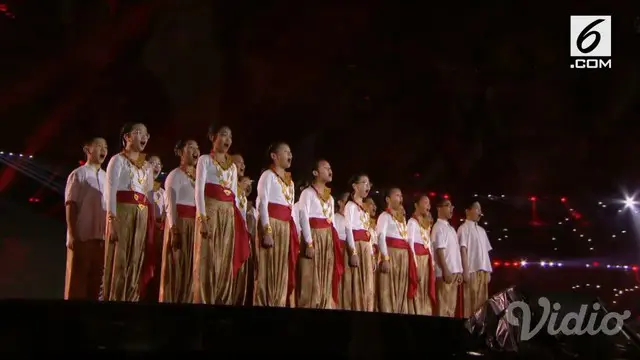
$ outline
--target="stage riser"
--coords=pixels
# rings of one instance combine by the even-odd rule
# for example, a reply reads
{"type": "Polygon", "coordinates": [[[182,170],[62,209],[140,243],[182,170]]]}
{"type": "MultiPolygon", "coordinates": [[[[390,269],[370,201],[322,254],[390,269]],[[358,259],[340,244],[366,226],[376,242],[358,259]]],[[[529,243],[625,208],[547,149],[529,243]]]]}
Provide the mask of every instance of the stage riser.
{"type": "Polygon", "coordinates": [[[462,320],[433,317],[424,317],[338,311],[320,311],[296,309],[244,308],[214,306],[145,305],[141,304],[7,301],[0,304],[5,319],[0,326],[0,349],[11,352],[32,349],[55,351],[75,349],[136,350],[157,351],[194,350],[210,352],[214,354],[292,356],[324,354],[328,356],[383,359],[403,354],[421,354],[428,348],[438,349],[446,359],[469,340],[462,320]]]}

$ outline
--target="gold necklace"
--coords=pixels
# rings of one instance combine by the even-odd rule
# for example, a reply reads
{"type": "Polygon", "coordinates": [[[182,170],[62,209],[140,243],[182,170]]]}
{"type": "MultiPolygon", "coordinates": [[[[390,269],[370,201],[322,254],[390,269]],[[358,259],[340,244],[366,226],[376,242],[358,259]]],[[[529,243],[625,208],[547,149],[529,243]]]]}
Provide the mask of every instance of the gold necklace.
{"type": "Polygon", "coordinates": [[[211,154],[212,159],[214,165],[216,169],[216,176],[218,177],[220,185],[226,190],[225,193],[230,189],[233,177],[233,170],[235,167],[235,165],[225,153],[225,163],[221,164],[216,160],[214,154],[211,154]]]}
{"type": "Polygon", "coordinates": [[[283,195],[286,201],[289,206],[293,206],[294,194],[295,189],[293,182],[291,178],[290,173],[285,173],[285,176],[288,183],[283,180],[274,169],[270,170],[275,174],[277,182],[278,182],[282,190],[283,195]]]}
{"type": "Polygon", "coordinates": [[[140,154],[136,161],[132,160],[124,151],[121,154],[128,160],[127,165],[129,169],[129,174],[131,179],[130,188],[133,191],[137,191],[133,185],[136,180],[144,189],[146,193],[147,189],[147,173],[148,169],[146,165],[145,158],[145,154],[140,154]]]}
{"type": "Polygon", "coordinates": [[[391,216],[397,227],[399,234],[403,239],[407,239],[407,226],[406,219],[403,217],[402,221],[399,221],[394,215],[390,213],[391,216]]]}
{"type": "Polygon", "coordinates": [[[185,166],[181,166],[179,167],[187,177],[191,184],[191,185],[195,187],[195,183],[196,179],[195,178],[195,174],[192,174],[196,171],[191,168],[185,166]]]}
{"type": "Polygon", "coordinates": [[[313,186],[312,186],[317,196],[321,206],[321,210],[325,218],[330,222],[331,222],[333,211],[333,205],[330,200],[331,200],[331,189],[326,187],[324,189],[322,196],[319,191],[313,186]]]}

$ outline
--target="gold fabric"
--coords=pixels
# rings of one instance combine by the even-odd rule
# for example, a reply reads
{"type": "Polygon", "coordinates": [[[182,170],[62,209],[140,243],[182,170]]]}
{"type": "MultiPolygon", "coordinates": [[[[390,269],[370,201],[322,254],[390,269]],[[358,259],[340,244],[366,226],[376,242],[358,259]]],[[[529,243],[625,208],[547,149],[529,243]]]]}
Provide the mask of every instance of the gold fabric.
{"type": "Polygon", "coordinates": [[[140,207],[135,204],[117,203],[116,225],[115,229],[111,222],[108,223],[105,250],[105,256],[103,286],[103,299],[111,301],[129,301],[136,302],[140,300],[140,277],[145,257],[147,226],[148,207],[140,207]],[[117,233],[117,242],[113,243],[108,240],[112,231],[117,233]]]}
{"type": "Polygon", "coordinates": [[[99,300],[104,266],[104,241],[100,239],[95,240],[81,241],[74,242],[74,250],[67,249],[67,255],[64,298],[67,300],[71,299],[76,300],[99,300]]]}
{"type": "Polygon", "coordinates": [[[455,314],[457,302],[458,288],[459,286],[457,280],[462,274],[453,274],[453,281],[450,283],[446,283],[442,277],[438,277],[436,280],[436,287],[438,307],[438,315],[446,317],[455,317],[455,314]]]}
{"type": "Polygon", "coordinates": [[[289,264],[288,258],[289,252],[290,230],[289,222],[278,220],[270,217],[269,221],[272,231],[272,237],[274,242],[274,246],[268,249],[261,246],[261,244],[256,244],[257,250],[257,260],[256,283],[254,298],[254,306],[285,307],[289,301],[289,306],[294,307],[293,299],[287,299],[288,270],[289,264]]]}
{"type": "Polygon", "coordinates": [[[469,274],[469,282],[463,285],[464,292],[463,296],[464,308],[464,317],[467,318],[473,315],[473,313],[483,305],[488,298],[488,287],[489,273],[485,271],[477,271],[469,274]]]}
{"type": "Polygon", "coordinates": [[[372,311],[374,307],[374,299],[371,291],[374,283],[373,260],[369,243],[364,241],[355,241],[356,251],[359,255],[360,262],[359,267],[356,268],[349,266],[349,262],[350,254],[348,250],[345,253],[345,269],[342,280],[341,299],[341,307],[346,310],[365,311],[372,311]]]}
{"type": "Polygon", "coordinates": [[[312,260],[304,256],[307,246],[306,241],[301,241],[301,245],[300,256],[298,262],[298,274],[296,294],[296,306],[302,308],[327,309],[334,309],[334,304],[332,293],[332,285],[334,266],[334,253],[333,236],[331,228],[324,229],[311,229],[311,235],[313,240],[314,256],[312,260]]]}
{"type": "Polygon", "coordinates": [[[161,282],[159,301],[167,303],[193,303],[193,297],[192,279],[193,275],[193,256],[195,233],[195,219],[191,218],[176,218],[176,224],[181,231],[178,235],[180,238],[181,245],[179,249],[174,249],[171,245],[173,234],[167,225],[165,228],[162,255],[161,282]]]}
{"type": "Polygon", "coordinates": [[[409,300],[407,295],[409,283],[408,273],[409,265],[409,255],[406,249],[398,249],[389,247],[388,250],[390,269],[389,273],[383,273],[378,270],[378,306],[380,312],[402,314],[408,314],[409,304],[409,300]]]}
{"type": "Polygon", "coordinates": [[[204,225],[208,227],[210,238],[203,239],[200,230],[201,223],[197,222],[194,248],[193,279],[193,303],[224,305],[232,305],[234,301],[233,255],[235,238],[235,226],[234,203],[221,201],[205,196],[205,204],[207,219],[204,225]]]}
{"type": "Polygon", "coordinates": [[[409,314],[418,315],[433,315],[433,305],[429,296],[429,277],[432,270],[429,266],[429,255],[418,255],[414,258],[416,259],[419,282],[416,295],[413,299],[409,301],[409,314]]]}

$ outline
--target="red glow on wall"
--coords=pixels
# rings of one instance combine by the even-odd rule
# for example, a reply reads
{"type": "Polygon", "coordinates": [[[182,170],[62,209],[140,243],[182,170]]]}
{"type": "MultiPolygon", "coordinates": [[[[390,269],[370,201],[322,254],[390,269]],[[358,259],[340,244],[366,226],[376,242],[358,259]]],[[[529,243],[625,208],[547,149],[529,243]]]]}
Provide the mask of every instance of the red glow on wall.
{"type": "Polygon", "coordinates": [[[38,203],[40,202],[40,198],[35,197],[31,197],[30,199],[29,197],[29,202],[32,203],[38,203]]]}

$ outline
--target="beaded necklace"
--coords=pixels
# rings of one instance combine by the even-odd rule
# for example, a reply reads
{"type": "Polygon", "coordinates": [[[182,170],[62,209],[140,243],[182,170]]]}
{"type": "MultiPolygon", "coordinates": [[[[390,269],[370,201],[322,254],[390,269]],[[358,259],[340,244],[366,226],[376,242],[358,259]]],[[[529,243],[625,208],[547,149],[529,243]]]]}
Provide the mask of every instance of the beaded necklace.
{"type": "MultiPolygon", "coordinates": [[[[125,164],[126,164],[129,170],[130,182],[130,190],[137,193],[137,190],[134,186],[134,181],[138,180],[136,181],[143,187],[145,195],[149,190],[147,180],[149,168],[145,160],[146,154],[140,153],[137,159],[133,160],[127,155],[125,151],[122,151],[121,154],[124,158],[128,160],[125,164]]],[[[138,204],[138,207],[141,211],[146,206],[143,204],[138,204]]],[[[139,201],[138,193],[134,195],[134,200],[139,201]]]]}
{"type": "Polygon", "coordinates": [[[429,246],[430,242],[430,237],[429,235],[430,227],[425,226],[424,221],[424,220],[420,218],[416,215],[414,213],[413,217],[419,225],[420,234],[425,246],[429,246]]]}
{"type": "Polygon", "coordinates": [[[278,182],[282,190],[283,195],[288,205],[292,208],[294,201],[294,193],[295,189],[293,181],[291,177],[291,172],[285,172],[285,177],[284,179],[277,173],[273,167],[270,170],[275,174],[277,182],[278,182]]]}
{"type": "Polygon", "coordinates": [[[196,182],[195,175],[195,170],[193,167],[181,166],[180,165],[180,170],[185,174],[193,187],[195,187],[195,180],[196,182]]]}
{"type": "Polygon", "coordinates": [[[224,191],[227,196],[231,194],[231,191],[230,191],[234,173],[235,165],[229,155],[225,153],[225,159],[223,164],[219,163],[215,157],[215,153],[211,152],[211,157],[213,161],[213,164],[216,170],[216,175],[218,178],[219,183],[224,189],[224,191]]]}
{"type": "Polygon", "coordinates": [[[332,222],[333,209],[333,205],[331,201],[331,188],[325,187],[323,192],[321,195],[315,186],[312,185],[311,187],[315,192],[320,202],[322,212],[327,221],[332,222]]]}
{"type": "Polygon", "coordinates": [[[390,215],[397,227],[399,234],[403,239],[407,239],[407,224],[406,219],[402,216],[396,216],[394,213],[391,209],[386,209],[386,212],[390,215]]]}

